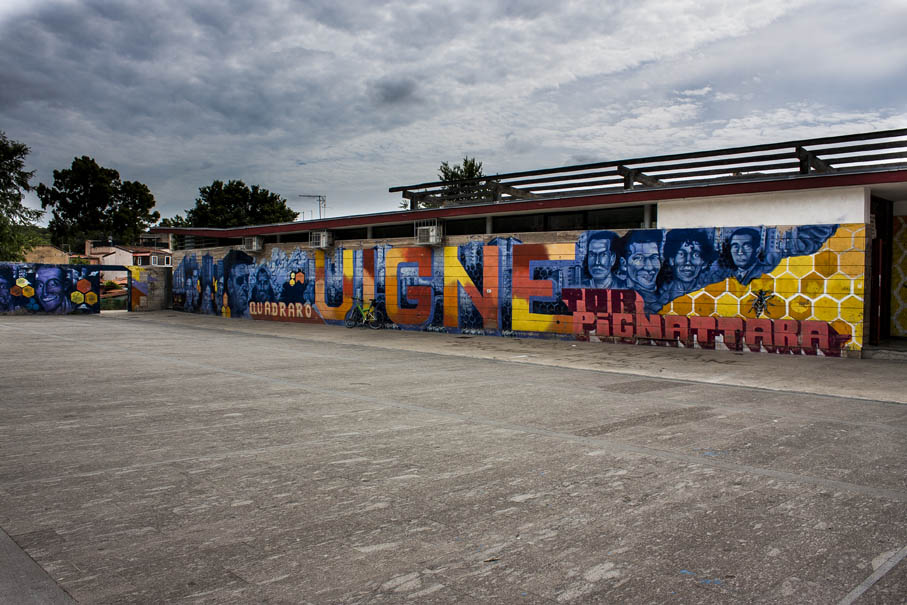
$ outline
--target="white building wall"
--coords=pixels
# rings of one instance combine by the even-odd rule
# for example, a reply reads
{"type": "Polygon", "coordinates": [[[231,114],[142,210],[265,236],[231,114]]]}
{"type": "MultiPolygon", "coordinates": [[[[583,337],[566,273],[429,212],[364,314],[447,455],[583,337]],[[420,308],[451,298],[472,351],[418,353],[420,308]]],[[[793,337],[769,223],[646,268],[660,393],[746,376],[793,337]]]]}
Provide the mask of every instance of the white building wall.
{"type": "Polygon", "coordinates": [[[681,199],[658,202],[657,228],[726,227],[748,225],[783,225],[869,223],[869,189],[862,187],[844,187],[797,191],[789,191],[681,199]]]}

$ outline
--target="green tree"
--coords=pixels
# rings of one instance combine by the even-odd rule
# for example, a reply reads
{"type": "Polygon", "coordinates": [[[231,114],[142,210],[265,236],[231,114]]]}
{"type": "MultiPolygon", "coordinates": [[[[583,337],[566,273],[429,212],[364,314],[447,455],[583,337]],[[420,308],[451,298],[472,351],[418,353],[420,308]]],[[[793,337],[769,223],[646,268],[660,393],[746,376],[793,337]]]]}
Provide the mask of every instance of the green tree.
{"type": "Polygon", "coordinates": [[[176,214],[173,218],[164,218],[159,222],[158,226],[163,227],[184,227],[191,226],[186,218],[180,214],[176,214]]]}
{"type": "Polygon", "coordinates": [[[122,243],[132,243],[145,231],[160,218],[159,212],[153,211],[156,202],[148,187],[142,183],[134,181],[121,181],[117,170],[101,167],[92,157],[74,158],[70,169],[54,170],[53,188],[40,183],[35,189],[44,209],[52,208],[52,216],[48,224],[52,242],[56,245],[68,244],[73,250],[79,249],[86,240],[112,240],[122,243]]]}
{"type": "Polygon", "coordinates": [[[4,132],[0,131],[0,261],[22,261],[26,252],[39,242],[32,224],[42,215],[42,211],[29,208],[23,204],[24,193],[32,190],[29,182],[35,171],[25,171],[25,159],[30,150],[25,144],[7,138],[4,132]]]}
{"type": "Polygon", "coordinates": [[[250,187],[240,180],[232,180],[225,184],[221,181],[216,180],[209,186],[200,187],[195,206],[187,211],[185,219],[190,227],[236,227],[246,225],[257,225],[290,222],[296,220],[298,213],[288,207],[286,199],[257,185],[250,187]]]}
{"type": "MultiPolygon", "coordinates": [[[[482,163],[465,155],[461,164],[450,165],[446,160],[439,165],[438,178],[445,183],[450,183],[443,186],[438,194],[418,200],[418,208],[435,208],[447,205],[454,205],[476,201],[489,200],[493,198],[495,181],[489,180],[467,183],[457,182],[470,179],[481,179],[485,176],[482,167],[482,163]]],[[[402,202],[401,207],[408,208],[408,202],[402,202]]]]}

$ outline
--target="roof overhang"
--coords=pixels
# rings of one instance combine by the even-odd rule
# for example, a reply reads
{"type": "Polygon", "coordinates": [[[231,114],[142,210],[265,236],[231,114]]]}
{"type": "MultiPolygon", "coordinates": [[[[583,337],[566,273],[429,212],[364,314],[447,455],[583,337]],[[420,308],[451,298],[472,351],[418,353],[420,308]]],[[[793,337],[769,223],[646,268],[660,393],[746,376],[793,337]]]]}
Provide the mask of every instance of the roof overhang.
{"type": "Polygon", "coordinates": [[[866,172],[845,172],[762,178],[730,183],[707,185],[673,186],[582,195],[577,193],[563,196],[496,203],[486,203],[431,209],[397,211],[276,224],[225,228],[153,227],[149,232],[217,238],[237,238],[260,235],[270,235],[407,223],[412,221],[435,218],[447,220],[524,213],[578,210],[619,205],[634,205],[700,197],[724,196],[839,187],[866,186],[882,195],[888,192],[907,200],[907,168],[866,172]]]}

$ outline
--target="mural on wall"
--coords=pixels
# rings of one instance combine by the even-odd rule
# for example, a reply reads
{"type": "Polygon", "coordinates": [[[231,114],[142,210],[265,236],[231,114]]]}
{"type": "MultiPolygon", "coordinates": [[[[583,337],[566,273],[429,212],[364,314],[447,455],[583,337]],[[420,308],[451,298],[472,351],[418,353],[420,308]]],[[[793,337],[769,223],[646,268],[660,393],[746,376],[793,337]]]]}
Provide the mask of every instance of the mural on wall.
{"type": "Polygon", "coordinates": [[[907,337],[907,216],[893,216],[892,277],[891,284],[891,314],[890,331],[892,336],[907,337]]]}
{"type": "Polygon", "coordinates": [[[187,311],[257,319],[341,324],[357,300],[376,299],[393,328],[486,334],[535,336],[549,334],[592,340],[645,341],[658,344],[780,352],[840,354],[841,348],[862,346],[863,225],[810,225],[794,227],[753,227],[583,232],[574,243],[526,244],[512,237],[445,247],[396,247],[381,245],[370,249],[292,250],[272,249],[270,259],[259,263],[243,252],[231,251],[222,259],[186,255],[174,271],[174,306],[187,311]],[[850,255],[841,261],[838,253],[850,255]]]}
{"type": "Polygon", "coordinates": [[[98,270],[85,266],[9,263],[2,263],[0,267],[0,313],[40,313],[47,314],[100,313],[100,275],[98,270]]]}
{"type": "Polygon", "coordinates": [[[130,311],[145,311],[149,309],[149,301],[156,288],[160,287],[158,283],[160,275],[151,270],[147,267],[129,265],[126,267],[130,273],[130,311]]]}

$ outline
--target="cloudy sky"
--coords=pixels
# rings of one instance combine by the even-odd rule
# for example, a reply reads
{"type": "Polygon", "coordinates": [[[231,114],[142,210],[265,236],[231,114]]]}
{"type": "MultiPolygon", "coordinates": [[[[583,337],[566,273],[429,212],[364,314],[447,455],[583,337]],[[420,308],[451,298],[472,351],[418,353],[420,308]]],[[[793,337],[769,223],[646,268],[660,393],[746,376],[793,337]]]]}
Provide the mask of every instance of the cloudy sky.
{"type": "Polygon", "coordinates": [[[455,2],[352,0],[268,0],[221,2],[182,0],[0,0],[0,130],[32,148],[27,167],[36,170],[34,182],[52,183],[52,170],[69,167],[74,156],[86,155],[151,188],[163,217],[191,208],[200,187],[218,179],[258,184],[287,198],[295,209],[316,207],[296,197],[301,193],[327,195],[329,216],[395,210],[401,198],[387,187],[434,180],[440,161],[457,162],[465,153],[483,161],[486,174],[808,137],[907,127],[907,0],[754,0],[747,2],[700,0],[553,1],[547,0],[459,0],[455,2]]]}

